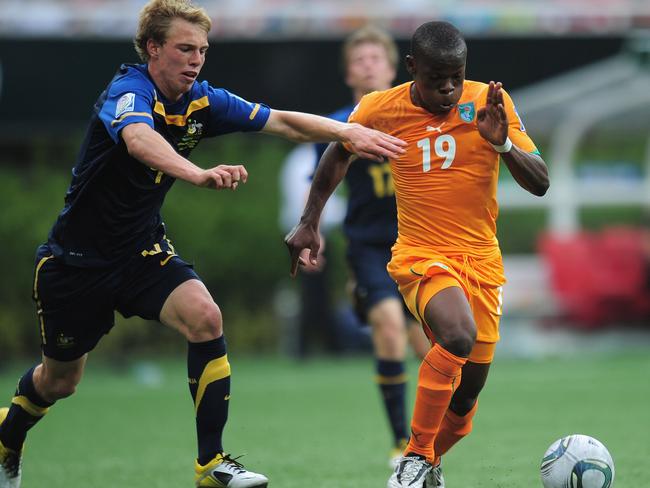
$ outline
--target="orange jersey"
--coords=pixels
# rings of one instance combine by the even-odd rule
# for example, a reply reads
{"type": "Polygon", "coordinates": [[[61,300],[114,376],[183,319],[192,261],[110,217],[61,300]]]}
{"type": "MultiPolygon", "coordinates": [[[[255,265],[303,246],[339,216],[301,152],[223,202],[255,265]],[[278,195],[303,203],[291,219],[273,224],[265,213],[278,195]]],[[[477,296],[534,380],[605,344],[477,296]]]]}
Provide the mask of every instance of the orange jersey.
{"type": "MultiPolygon", "coordinates": [[[[411,81],[388,90],[365,95],[348,120],[391,134],[407,142],[406,154],[390,162],[395,188],[398,213],[398,237],[393,254],[405,248],[424,250],[451,257],[465,255],[479,260],[500,257],[496,235],[496,222],[498,211],[496,195],[500,156],[479,133],[476,124],[478,110],[485,106],[488,84],[465,80],[461,99],[453,110],[444,114],[433,114],[413,104],[410,94],[411,81]]],[[[523,151],[534,152],[536,147],[525,131],[510,97],[504,91],[504,103],[509,122],[508,136],[523,151]]],[[[503,281],[498,278],[489,281],[503,281]]]]}

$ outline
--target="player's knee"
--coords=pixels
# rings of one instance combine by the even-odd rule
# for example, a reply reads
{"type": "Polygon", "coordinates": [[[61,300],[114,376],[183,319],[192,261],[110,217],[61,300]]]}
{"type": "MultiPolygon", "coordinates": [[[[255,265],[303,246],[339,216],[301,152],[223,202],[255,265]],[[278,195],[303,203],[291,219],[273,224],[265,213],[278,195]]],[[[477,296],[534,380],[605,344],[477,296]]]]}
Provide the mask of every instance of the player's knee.
{"type": "Polygon", "coordinates": [[[212,301],[206,300],[194,308],[193,315],[190,321],[187,325],[187,331],[186,335],[189,342],[203,342],[217,338],[221,336],[223,332],[222,327],[222,316],[219,307],[212,301]]]}
{"type": "Polygon", "coordinates": [[[461,357],[468,357],[476,341],[476,327],[471,318],[467,318],[445,327],[437,340],[443,348],[455,355],[461,357]]]}
{"type": "Polygon", "coordinates": [[[78,382],[75,377],[69,376],[71,377],[62,377],[49,380],[42,385],[44,395],[48,401],[55,401],[72,396],[75,393],[78,382]]]}
{"type": "Polygon", "coordinates": [[[388,343],[397,343],[405,341],[405,332],[401,324],[392,322],[386,322],[378,324],[374,327],[376,335],[378,339],[388,343]]]}

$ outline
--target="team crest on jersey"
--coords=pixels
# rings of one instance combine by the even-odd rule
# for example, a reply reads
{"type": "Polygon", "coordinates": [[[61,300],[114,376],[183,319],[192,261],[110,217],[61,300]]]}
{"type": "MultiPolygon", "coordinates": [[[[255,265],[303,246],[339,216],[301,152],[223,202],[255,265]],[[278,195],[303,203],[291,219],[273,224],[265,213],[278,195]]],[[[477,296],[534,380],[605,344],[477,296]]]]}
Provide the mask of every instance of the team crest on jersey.
{"type": "Polygon", "coordinates": [[[179,150],[193,149],[198,143],[203,133],[203,124],[192,119],[188,119],[186,133],[181,139],[178,145],[179,150]]]}
{"type": "Polygon", "coordinates": [[[196,134],[199,137],[202,133],[203,128],[203,124],[190,119],[188,121],[187,134],[192,136],[196,134]]]}
{"type": "Polygon", "coordinates": [[[135,103],[135,93],[126,93],[118,100],[116,108],[115,117],[116,118],[120,117],[124,113],[133,111],[135,103]]]}
{"type": "Polygon", "coordinates": [[[475,117],[475,107],[473,102],[467,102],[469,103],[460,104],[458,105],[459,115],[461,119],[465,122],[472,122],[475,117]]]}
{"type": "Polygon", "coordinates": [[[65,336],[61,333],[57,336],[56,340],[57,346],[60,348],[66,348],[71,347],[75,345],[75,337],[65,336]]]}

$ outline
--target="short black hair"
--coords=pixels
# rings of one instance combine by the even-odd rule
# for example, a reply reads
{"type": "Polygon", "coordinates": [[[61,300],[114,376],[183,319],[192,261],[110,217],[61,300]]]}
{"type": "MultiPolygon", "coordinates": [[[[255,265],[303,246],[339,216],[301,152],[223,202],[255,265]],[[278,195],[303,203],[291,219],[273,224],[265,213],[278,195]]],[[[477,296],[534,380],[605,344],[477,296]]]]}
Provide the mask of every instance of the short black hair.
{"type": "Polygon", "coordinates": [[[447,22],[441,21],[434,21],[423,24],[417,28],[412,37],[411,42],[411,54],[416,58],[423,58],[433,60],[451,56],[466,56],[467,49],[465,41],[460,31],[453,25],[447,22]]]}

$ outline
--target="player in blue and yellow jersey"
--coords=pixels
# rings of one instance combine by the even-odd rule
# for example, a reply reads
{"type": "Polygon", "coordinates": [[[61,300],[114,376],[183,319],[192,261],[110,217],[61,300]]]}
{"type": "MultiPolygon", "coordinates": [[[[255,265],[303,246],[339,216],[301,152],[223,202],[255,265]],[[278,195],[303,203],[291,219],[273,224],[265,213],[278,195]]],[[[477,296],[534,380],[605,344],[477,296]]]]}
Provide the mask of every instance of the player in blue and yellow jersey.
{"type": "MultiPolygon", "coordinates": [[[[430,346],[428,340],[410,314],[406,315],[403,301],[396,284],[388,274],[386,266],[391,257],[391,248],[397,238],[397,213],[394,188],[389,162],[359,158],[353,162],[345,176],[348,204],[343,229],[348,242],[347,259],[354,280],[356,309],[371,326],[377,380],[393,438],[393,447],[390,453],[391,464],[400,457],[409,437],[406,410],[406,393],[407,377],[405,369],[405,360],[408,338],[419,357],[424,357],[430,346]]],[[[354,103],[340,109],[328,117],[345,122],[363,96],[372,92],[389,89],[395,77],[398,58],[397,46],[388,34],[371,25],[354,32],[345,41],[342,51],[346,84],[351,87],[354,103]]],[[[327,146],[319,143],[316,147],[319,161],[327,146]]]]}
{"type": "Polygon", "coordinates": [[[17,488],[20,484],[22,447],[28,430],[38,422],[56,401],[72,395],[83,374],[88,354],[112,327],[114,310],[127,317],[134,315],[157,320],[183,334],[188,341],[188,366],[189,386],[195,408],[198,450],[195,466],[196,487],[239,488],[267,486],[267,477],[247,470],[223,451],[221,436],[227,417],[230,394],[230,368],[223,334],[221,312],[195,271],[177,255],[168,238],[159,212],[165,196],[177,178],[212,189],[234,189],[248,179],[244,166],[220,165],[204,170],[185,159],[202,138],[238,131],[260,131],[289,138],[298,142],[336,140],[351,144],[361,156],[381,158],[403,152],[401,140],[355,124],[344,124],[308,114],[272,110],[262,104],[250,103],[226,91],[196,81],[205,60],[211,23],[205,11],[192,5],[188,0],[151,0],[141,11],[135,45],[144,65],[123,65],[96,103],[73,173],[65,204],[46,242],[37,251],[33,290],[40,324],[43,360],[21,377],[10,408],[0,410],[0,488],[17,488]]]}
{"type": "MultiPolygon", "coordinates": [[[[409,443],[388,482],[388,488],[441,488],[445,486],[440,464],[441,456],[472,431],[479,395],[485,384],[499,337],[499,323],[502,312],[502,287],[505,282],[502,260],[496,233],[498,210],[496,195],[500,158],[520,186],[535,195],[543,196],[549,187],[547,167],[521,122],[512,101],[499,82],[482,83],[465,79],[467,46],[459,30],[447,22],[429,22],[419,26],[412,37],[411,52],[406,59],[408,70],[414,80],[391,89],[365,95],[348,119],[387,132],[408,142],[406,154],[390,159],[398,211],[398,236],[387,268],[412,314],[417,317],[433,344],[420,365],[409,443]]],[[[320,162],[301,221],[287,238],[291,259],[291,271],[294,275],[304,248],[310,249],[309,261],[316,260],[319,245],[318,222],[322,206],[352,163],[349,148],[334,142],[328,148],[320,162]]]]}

